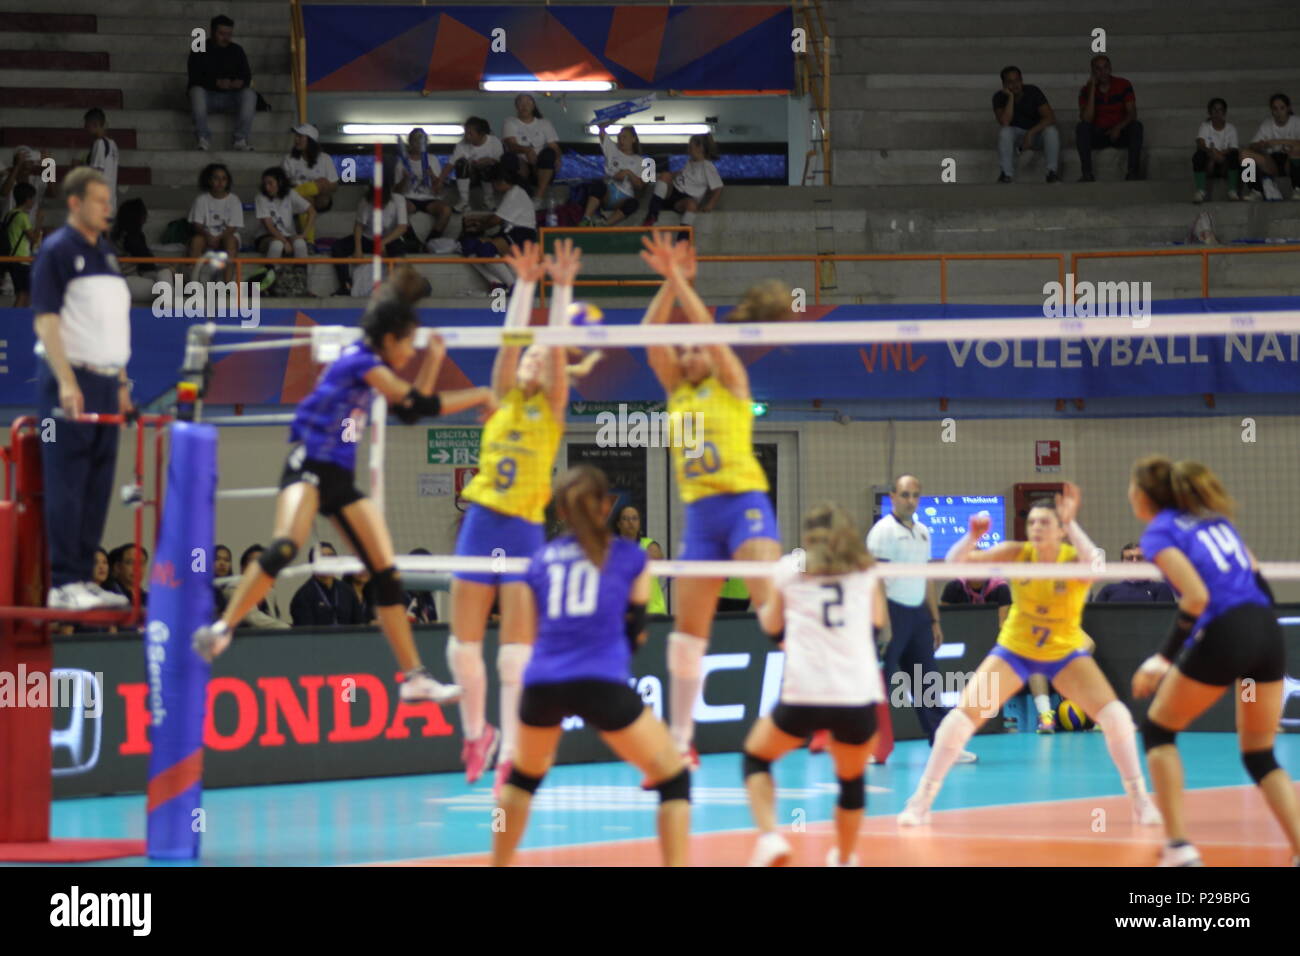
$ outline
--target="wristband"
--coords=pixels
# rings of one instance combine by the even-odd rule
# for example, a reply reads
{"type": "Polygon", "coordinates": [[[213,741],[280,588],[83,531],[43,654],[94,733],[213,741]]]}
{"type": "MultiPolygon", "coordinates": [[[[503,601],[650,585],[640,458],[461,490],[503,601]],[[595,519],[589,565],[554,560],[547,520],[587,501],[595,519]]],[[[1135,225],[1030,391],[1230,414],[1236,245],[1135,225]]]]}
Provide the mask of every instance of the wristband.
{"type": "Polygon", "coordinates": [[[1190,634],[1197,618],[1180,608],[1167,638],[1164,646],[1159,653],[1166,659],[1172,662],[1190,634]]]}

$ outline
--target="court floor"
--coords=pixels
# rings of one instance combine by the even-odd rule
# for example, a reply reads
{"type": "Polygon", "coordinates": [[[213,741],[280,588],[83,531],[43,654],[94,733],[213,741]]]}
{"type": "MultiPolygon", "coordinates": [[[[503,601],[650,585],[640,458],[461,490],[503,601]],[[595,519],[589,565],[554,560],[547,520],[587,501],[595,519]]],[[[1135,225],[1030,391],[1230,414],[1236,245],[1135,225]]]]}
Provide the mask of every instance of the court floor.
{"type": "MultiPolygon", "coordinates": [[[[885,766],[868,768],[868,815],[858,853],[864,865],[1144,866],[1156,861],[1161,830],[1132,823],[1119,780],[1099,731],[1049,735],[1013,734],[982,736],[972,742],[980,762],[955,767],[938,799],[930,826],[900,833],[893,821],[923,769],[928,749],[924,741],[900,742],[885,766]]],[[[460,773],[212,790],[205,794],[206,828],[200,865],[472,865],[484,863],[491,836],[491,779],[469,787],[460,773]]],[[[538,792],[518,862],[533,865],[650,865],[658,862],[654,831],[657,795],[640,790],[638,772],[621,763],[556,767],[538,792]]],[[[1291,857],[1285,839],[1241,766],[1234,735],[1188,732],[1178,738],[1185,759],[1190,832],[1208,865],[1286,865],[1291,857]]],[[[754,841],[736,754],[706,755],[693,781],[692,862],[697,865],[742,865],[754,841]]],[[[798,865],[821,865],[828,847],[837,788],[829,756],[798,751],[777,763],[778,817],[790,831],[798,865]]],[[[52,806],[53,837],[144,838],[144,796],[61,799],[52,806]]],[[[1294,777],[1300,777],[1300,734],[1278,737],[1278,758],[1294,777]]],[[[190,865],[134,859],[86,865],[190,865]]]]}

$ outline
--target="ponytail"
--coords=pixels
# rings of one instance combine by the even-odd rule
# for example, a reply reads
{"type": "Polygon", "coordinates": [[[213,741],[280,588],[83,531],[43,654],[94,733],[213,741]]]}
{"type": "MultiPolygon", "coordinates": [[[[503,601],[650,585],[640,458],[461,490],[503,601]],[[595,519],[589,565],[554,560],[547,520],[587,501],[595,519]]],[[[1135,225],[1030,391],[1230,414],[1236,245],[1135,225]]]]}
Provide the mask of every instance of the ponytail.
{"type": "Polygon", "coordinates": [[[583,464],[571,468],[561,476],[555,497],[557,514],[573,532],[589,561],[599,569],[603,566],[609,550],[612,534],[606,521],[606,512],[609,494],[609,484],[604,472],[592,466],[583,464]]]}
{"type": "Polygon", "coordinates": [[[865,570],[874,563],[853,523],[838,505],[829,502],[813,507],[804,515],[802,541],[805,554],[804,573],[816,575],[833,575],[865,570]]]}
{"type": "Polygon", "coordinates": [[[1150,456],[1135,463],[1132,481],[1147,495],[1158,510],[1173,509],[1190,514],[1217,514],[1230,518],[1236,506],[1218,478],[1206,465],[1188,460],[1174,462],[1163,456],[1150,456]]]}

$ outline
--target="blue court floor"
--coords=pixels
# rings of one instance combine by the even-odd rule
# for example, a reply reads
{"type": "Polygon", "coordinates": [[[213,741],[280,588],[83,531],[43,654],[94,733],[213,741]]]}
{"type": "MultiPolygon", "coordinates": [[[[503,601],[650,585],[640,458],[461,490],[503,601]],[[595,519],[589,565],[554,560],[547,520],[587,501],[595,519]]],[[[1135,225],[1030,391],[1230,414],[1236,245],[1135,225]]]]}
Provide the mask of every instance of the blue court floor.
{"type": "MultiPolygon", "coordinates": [[[[142,858],[86,865],[108,866],[273,865],[314,866],[361,864],[484,853],[491,843],[491,774],[470,787],[459,773],[210,790],[204,796],[206,823],[201,859],[196,863],[152,863],[142,858]]],[[[972,742],[980,762],[953,767],[935,810],[990,807],[1120,795],[1123,791],[1099,731],[1050,735],[1014,734],[980,736],[972,742]]],[[[640,790],[640,773],[619,762],[555,767],[538,792],[523,848],[552,848],[654,837],[656,794],[640,790]]],[[[692,833],[742,830],[751,826],[737,754],[704,755],[700,772],[693,777],[692,833]]],[[[829,756],[800,750],[776,764],[779,820],[814,823],[831,819],[837,788],[829,756]]],[[[53,837],[144,838],[145,796],[63,799],[52,805],[53,837]]],[[[1186,733],[1178,736],[1189,789],[1244,785],[1250,782],[1240,762],[1234,734],[1186,733]]],[[[868,813],[873,816],[897,814],[920,775],[929,749],[924,741],[899,742],[887,764],[868,768],[868,813]]],[[[1276,754],[1293,778],[1300,777],[1300,735],[1279,735],[1276,754]]]]}

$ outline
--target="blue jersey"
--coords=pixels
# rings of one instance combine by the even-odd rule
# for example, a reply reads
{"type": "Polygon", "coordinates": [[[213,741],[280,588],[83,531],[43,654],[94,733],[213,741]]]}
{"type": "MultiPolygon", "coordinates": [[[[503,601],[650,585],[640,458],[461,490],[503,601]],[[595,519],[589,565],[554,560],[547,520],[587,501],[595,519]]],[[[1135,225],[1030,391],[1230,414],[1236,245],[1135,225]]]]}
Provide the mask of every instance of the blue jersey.
{"type": "Polygon", "coordinates": [[[537,633],[533,653],[523,679],[524,686],[590,679],[626,683],[630,675],[631,646],[626,634],[625,619],[632,584],[645,568],[647,556],[637,543],[618,537],[612,539],[603,569],[597,569],[588,559],[574,535],[564,535],[548,543],[534,554],[526,579],[537,600],[537,633]]]}
{"type": "Polygon", "coordinates": [[[290,441],[304,443],[307,458],[329,462],[349,470],[354,470],[357,444],[364,429],[374,392],[363,376],[383,362],[365,343],[357,342],[344,347],[339,358],[324,370],[311,394],[299,404],[290,429],[290,441]]]}
{"type": "Polygon", "coordinates": [[[1192,629],[1194,635],[1211,621],[1231,609],[1244,604],[1270,605],[1268,598],[1256,582],[1246,548],[1232,523],[1223,516],[1198,516],[1168,508],[1160,512],[1149,524],[1139,540],[1146,560],[1150,561],[1164,549],[1172,547],[1181,551],[1193,566],[1206,586],[1209,596],[1208,603],[1192,629]]]}

